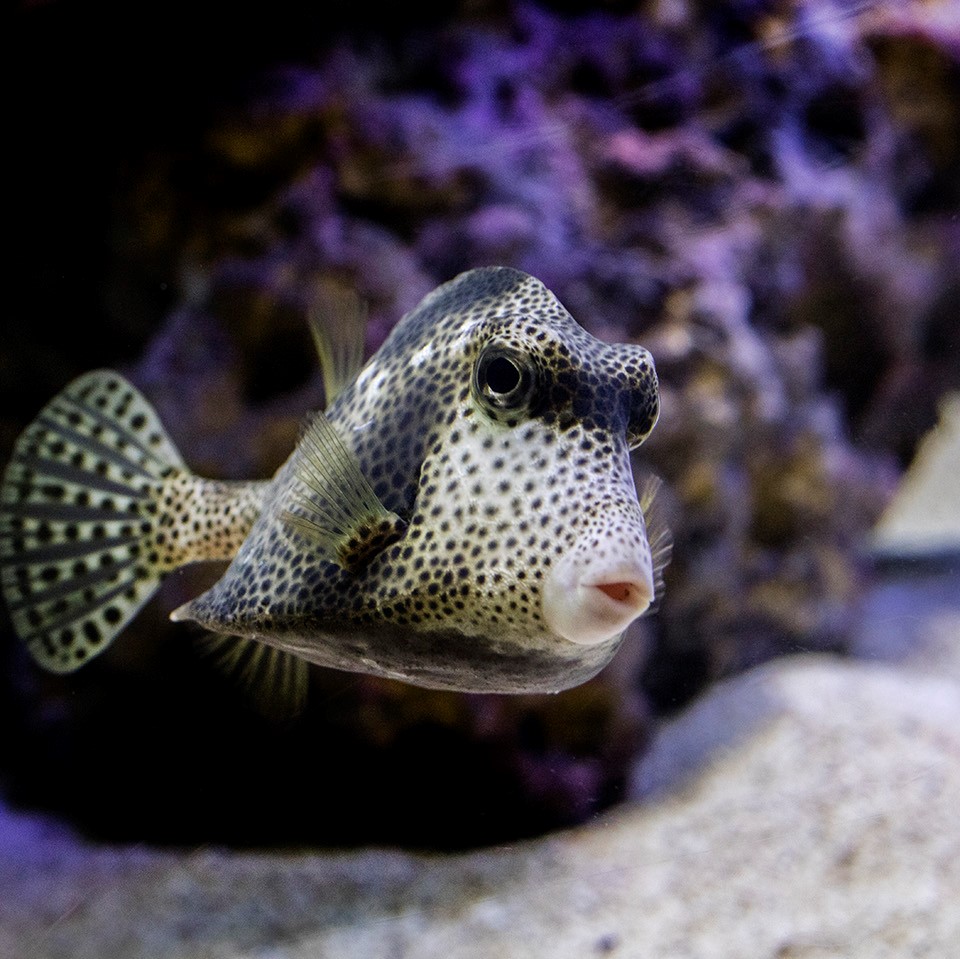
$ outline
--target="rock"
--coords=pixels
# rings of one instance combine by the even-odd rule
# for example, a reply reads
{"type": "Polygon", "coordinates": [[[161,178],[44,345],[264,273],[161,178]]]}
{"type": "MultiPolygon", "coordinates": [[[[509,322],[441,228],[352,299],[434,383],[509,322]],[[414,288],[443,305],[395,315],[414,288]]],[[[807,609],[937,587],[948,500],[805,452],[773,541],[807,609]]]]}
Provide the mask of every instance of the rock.
{"type": "Polygon", "coordinates": [[[877,569],[874,585],[864,600],[851,641],[851,652],[859,658],[896,662],[914,671],[960,679],[960,530],[960,486],[956,483],[960,465],[960,393],[943,399],[939,425],[924,438],[909,469],[875,529],[872,543],[877,569]]]}
{"type": "Polygon", "coordinates": [[[340,854],[236,853],[206,848],[185,852],[96,847],[23,816],[0,811],[0,957],[85,959],[311,959],[389,956],[405,959],[459,959],[617,956],[890,959],[948,959],[960,937],[960,686],[950,680],[902,675],[886,666],[848,663],[820,657],[778,661],[723,684],[665,728],[632,778],[636,802],[577,830],[510,847],[444,857],[371,850],[340,854]]]}
{"type": "Polygon", "coordinates": [[[960,393],[945,398],[941,406],[939,425],[925,437],[909,470],[896,495],[879,521],[875,532],[874,547],[882,556],[914,558],[935,555],[960,556],[960,483],[956,480],[960,474],[960,393]]]}
{"type": "Polygon", "coordinates": [[[899,570],[882,575],[864,602],[861,620],[856,629],[851,644],[853,654],[859,658],[898,664],[905,669],[923,674],[949,677],[960,684],[960,568],[952,570],[922,567],[912,570],[899,570]]]}

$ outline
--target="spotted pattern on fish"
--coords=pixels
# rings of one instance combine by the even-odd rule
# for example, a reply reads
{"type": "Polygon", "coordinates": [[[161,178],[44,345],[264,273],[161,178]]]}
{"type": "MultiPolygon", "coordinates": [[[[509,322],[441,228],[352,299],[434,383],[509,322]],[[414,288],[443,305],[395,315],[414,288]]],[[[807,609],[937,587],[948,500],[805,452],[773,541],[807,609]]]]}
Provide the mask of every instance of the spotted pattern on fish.
{"type": "MultiPolygon", "coordinates": [[[[363,370],[325,369],[332,405],[309,421],[295,451],[268,483],[221,484],[190,475],[146,400],[119,376],[103,371],[79,379],[50,403],[18,443],[3,483],[0,546],[3,590],[18,632],[43,666],[65,672],[103,649],[173,568],[196,559],[232,558],[231,566],[214,587],[172,615],[271,648],[283,655],[232,657],[233,661],[276,661],[287,685],[303,683],[303,668],[284,665],[290,656],[327,666],[396,677],[431,687],[506,692],[555,690],[583,681],[604,665],[620,643],[624,627],[648,606],[669,545],[659,533],[653,555],[628,453],[651,432],[660,410],[653,360],[639,345],[605,345],[585,332],[540,281],[507,267],[473,270],[440,287],[405,317],[363,370]]],[[[354,356],[361,338],[348,331],[330,339],[314,324],[320,357],[354,356]]]]}
{"type": "Polygon", "coordinates": [[[553,634],[542,618],[543,583],[552,565],[579,542],[584,556],[619,550],[651,557],[627,453],[651,431],[658,414],[658,388],[650,355],[639,346],[605,345],[582,330],[540,281],[511,269],[471,272],[436,291],[398,327],[355,383],[340,395],[327,415],[383,503],[409,526],[405,534],[357,575],[342,569],[278,519],[297,484],[296,456],[278,475],[261,516],[227,574],[213,589],[178,613],[215,630],[261,637],[323,665],[362,668],[431,685],[470,689],[559,688],[568,676],[595,672],[620,640],[618,635],[591,652],[553,634]],[[490,666],[498,658],[511,679],[490,666]]]}

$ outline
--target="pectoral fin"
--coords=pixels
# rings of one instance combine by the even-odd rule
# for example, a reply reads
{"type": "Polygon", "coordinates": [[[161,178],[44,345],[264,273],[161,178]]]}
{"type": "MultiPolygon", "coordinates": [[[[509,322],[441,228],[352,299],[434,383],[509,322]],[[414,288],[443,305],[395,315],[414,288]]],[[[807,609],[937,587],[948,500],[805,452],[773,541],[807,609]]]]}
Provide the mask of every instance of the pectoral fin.
{"type": "Polygon", "coordinates": [[[379,552],[401,536],[406,526],[402,519],[383,505],[362,472],[356,458],[343,442],[330,422],[321,412],[312,418],[304,432],[294,456],[295,481],[282,515],[290,528],[322,548],[329,559],[351,572],[358,572],[379,552]]]}
{"type": "Polygon", "coordinates": [[[643,482],[639,494],[639,502],[644,516],[648,542],[651,552],[654,582],[654,599],[649,608],[650,613],[657,610],[663,595],[664,587],[664,572],[672,557],[673,538],[666,519],[665,510],[662,500],[658,495],[663,484],[658,477],[651,475],[643,482]]]}

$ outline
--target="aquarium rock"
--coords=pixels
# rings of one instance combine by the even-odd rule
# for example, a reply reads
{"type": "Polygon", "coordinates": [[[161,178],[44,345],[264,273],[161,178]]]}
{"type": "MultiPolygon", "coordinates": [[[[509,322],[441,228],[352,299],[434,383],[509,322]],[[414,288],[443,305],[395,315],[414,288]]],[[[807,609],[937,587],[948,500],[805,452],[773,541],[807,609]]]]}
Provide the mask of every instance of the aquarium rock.
{"type": "Polygon", "coordinates": [[[387,955],[400,959],[581,959],[585,956],[783,957],[841,956],[845,959],[947,959],[960,937],[960,684],[954,680],[906,675],[891,667],[812,658],[780,660],[720,685],[663,730],[632,776],[634,802],[581,827],[536,841],[452,856],[425,856],[373,849],[345,852],[232,852],[210,847],[173,851],[91,845],[62,829],[5,808],[0,813],[0,958],[9,959],[359,959],[387,955]]]}

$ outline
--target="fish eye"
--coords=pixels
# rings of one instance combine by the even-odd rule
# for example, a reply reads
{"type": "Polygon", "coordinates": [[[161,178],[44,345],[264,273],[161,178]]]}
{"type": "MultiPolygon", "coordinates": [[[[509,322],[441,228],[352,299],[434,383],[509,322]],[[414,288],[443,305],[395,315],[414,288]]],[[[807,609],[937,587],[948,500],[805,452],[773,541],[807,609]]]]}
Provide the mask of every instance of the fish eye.
{"type": "Polygon", "coordinates": [[[504,410],[516,410],[528,404],[536,387],[536,372],[530,358],[501,345],[490,345],[482,352],[475,366],[473,384],[475,393],[491,411],[504,410]]]}

